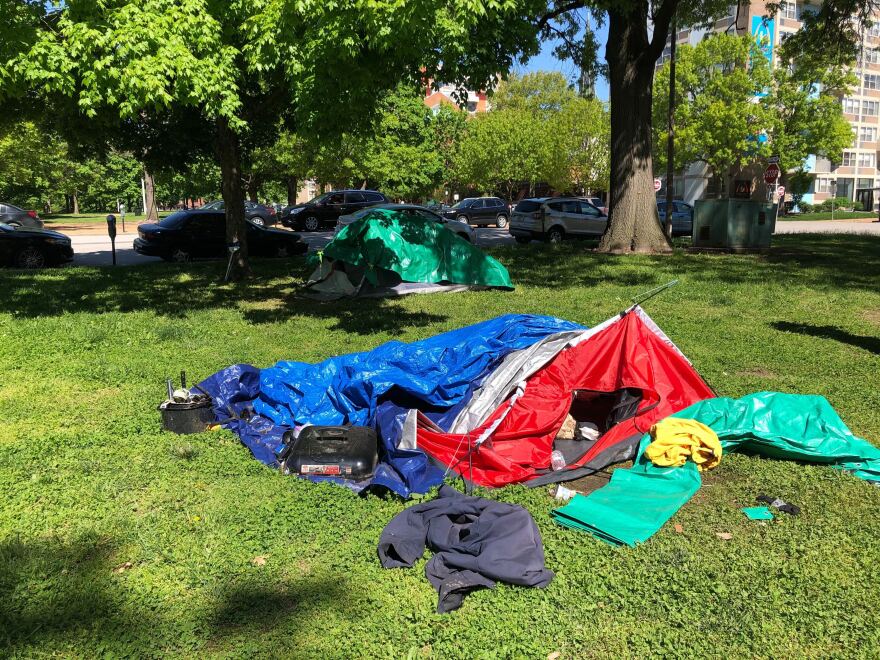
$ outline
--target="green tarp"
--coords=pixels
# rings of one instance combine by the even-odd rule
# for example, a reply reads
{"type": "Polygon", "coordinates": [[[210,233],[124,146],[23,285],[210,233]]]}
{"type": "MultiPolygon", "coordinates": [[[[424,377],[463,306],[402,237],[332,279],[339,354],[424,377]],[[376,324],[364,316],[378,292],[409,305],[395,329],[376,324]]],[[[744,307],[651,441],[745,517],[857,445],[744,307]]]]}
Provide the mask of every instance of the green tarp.
{"type": "Polygon", "coordinates": [[[384,270],[396,273],[403,282],[460,284],[513,289],[507,269],[498,261],[467,241],[456,235],[439,222],[414,218],[393,210],[377,209],[361,219],[344,227],[323,251],[323,258],[346,264],[348,274],[359,273],[375,286],[379,284],[384,270]]]}
{"type": "MultiPolygon", "coordinates": [[[[694,419],[707,425],[718,435],[724,452],[739,451],[773,458],[825,464],[869,481],[880,481],[880,449],[853,434],[824,397],[762,392],[738,399],[716,398],[702,401],[676,413],[674,417],[694,419]]],[[[633,546],[650,538],[694,495],[701,485],[700,473],[692,460],[680,467],[657,467],[643,454],[651,439],[648,433],[641,440],[635,465],[629,470],[615,469],[608,485],[586,496],[578,495],[567,505],[552,512],[554,519],[562,525],[585,531],[608,543],[633,546]]]]}

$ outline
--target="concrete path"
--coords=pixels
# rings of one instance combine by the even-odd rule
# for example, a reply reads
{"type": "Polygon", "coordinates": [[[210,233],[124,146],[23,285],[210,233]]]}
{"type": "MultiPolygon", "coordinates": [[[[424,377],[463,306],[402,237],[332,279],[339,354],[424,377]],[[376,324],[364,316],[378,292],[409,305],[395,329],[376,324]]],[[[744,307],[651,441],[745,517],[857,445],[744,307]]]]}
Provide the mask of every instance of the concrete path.
{"type": "Polygon", "coordinates": [[[854,233],[859,234],[864,233],[880,235],[880,222],[852,220],[848,221],[819,221],[803,221],[793,220],[789,221],[777,220],[775,234],[816,233],[854,233]]]}
{"type": "MultiPolygon", "coordinates": [[[[74,253],[74,265],[101,266],[107,266],[112,265],[111,241],[106,234],[77,234],[71,233],[70,236],[74,253]]],[[[158,258],[142,256],[135,252],[132,246],[133,240],[137,237],[136,233],[117,234],[116,244],[117,265],[129,266],[162,261],[158,258]]]]}

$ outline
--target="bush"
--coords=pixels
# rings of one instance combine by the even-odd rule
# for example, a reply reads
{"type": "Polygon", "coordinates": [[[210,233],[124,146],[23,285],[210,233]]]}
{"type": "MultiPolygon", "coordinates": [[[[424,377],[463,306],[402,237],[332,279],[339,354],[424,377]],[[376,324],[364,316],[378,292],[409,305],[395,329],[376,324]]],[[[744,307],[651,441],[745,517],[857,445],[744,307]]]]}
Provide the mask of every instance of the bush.
{"type": "Polygon", "coordinates": [[[806,202],[801,201],[797,205],[798,209],[799,207],[800,212],[805,214],[814,212],[816,209],[816,205],[806,202]]]}
{"type": "Polygon", "coordinates": [[[860,201],[854,201],[852,204],[852,210],[857,211],[861,211],[865,208],[864,207],[863,203],[860,201]]]}

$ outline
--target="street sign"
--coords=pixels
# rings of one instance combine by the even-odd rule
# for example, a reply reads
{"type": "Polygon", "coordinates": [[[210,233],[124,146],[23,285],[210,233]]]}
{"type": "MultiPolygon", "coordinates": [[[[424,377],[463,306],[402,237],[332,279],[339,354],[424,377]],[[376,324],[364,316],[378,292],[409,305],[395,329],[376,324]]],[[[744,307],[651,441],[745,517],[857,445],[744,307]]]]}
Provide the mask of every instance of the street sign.
{"type": "Polygon", "coordinates": [[[777,189],[777,193],[780,197],[784,196],[785,192],[785,187],[783,186],[778,186],[777,189]]]}
{"type": "Polygon", "coordinates": [[[654,188],[655,192],[657,192],[661,190],[662,186],[662,182],[659,178],[655,178],[654,181],[654,188]]]}
{"type": "Polygon", "coordinates": [[[780,174],[780,169],[778,165],[772,162],[767,168],[764,173],[764,179],[765,183],[772,185],[776,182],[780,174]]]}
{"type": "Polygon", "coordinates": [[[778,164],[779,160],[779,156],[777,155],[773,155],[775,156],[770,156],[767,160],[768,164],[778,164]]]}

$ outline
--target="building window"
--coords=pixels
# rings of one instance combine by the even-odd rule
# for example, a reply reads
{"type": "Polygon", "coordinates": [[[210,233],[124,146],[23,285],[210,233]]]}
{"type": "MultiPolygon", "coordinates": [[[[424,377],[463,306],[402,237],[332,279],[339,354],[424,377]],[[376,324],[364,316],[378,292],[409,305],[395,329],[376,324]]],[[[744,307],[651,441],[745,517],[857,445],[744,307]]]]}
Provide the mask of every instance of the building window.
{"type": "Polygon", "coordinates": [[[854,180],[851,178],[838,178],[836,188],[834,192],[835,197],[844,197],[848,199],[853,199],[853,186],[854,180]]]}
{"type": "Polygon", "coordinates": [[[797,20],[797,6],[796,2],[785,2],[780,5],[780,10],[783,18],[797,20]]]}
{"type": "Polygon", "coordinates": [[[860,61],[867,64],[876,64],[880,63],[880,51],[874,48],[866,48],[863,54],[860,54],[860,61]]]}
{"type": "Polygon", "coordinates": [[[817,178],[815,185],[815,192],[820,193],[831,193],[831,187],[830,185],[831,179],[827,178],[817,178]]]}
{"type": "Polygon", "coordinates": [[[875,165],[875,153],[858,153],[858,167],[873,168],[875,165]]]}
{"type": "Polygon", "coordinates": [[[868,30],[868,34],[872,37],[880,37],[880,22],[874,21],[868,30]]]}
{"type": "Polygon", "coordinates": [[[880,102],[876,101],[866,101],[868,100],[862,102],[862,110],[864,115],[869,116],[876,116],[880,110],[880,102]]]}
{"type": "Polygon", "coordinates": [[[869,126],[862,126],[859,131],[860,137],[861,142],[865,142],[872,143],[877,141],[877,127],[869,126]]]}
{"type": "Polygon", "coordinates": [[[841,165],[844,167],[851,167],[855,166],[856,162],[856,153],[848,151],[844,151],[842,155],[841,165]]]}
{"type": "Polygon", "coordinates": [[[864,74],[864,88],[866,89],[873,90],[880,89],[880,75],[874,74],[864,74]]]}
{"type": "Polygon", "coordinates": [[[471,101],[470,100],[467,104],[467,111],[472,114],[477,112],[477,102],[471,101]]]}
{"type": "Polygon", "coordinates": [[[844,114],[851,114],[856,115],[859,111],[859,100],[851,98],[843,98],[842,102],[843,110],[844,114]]]}

